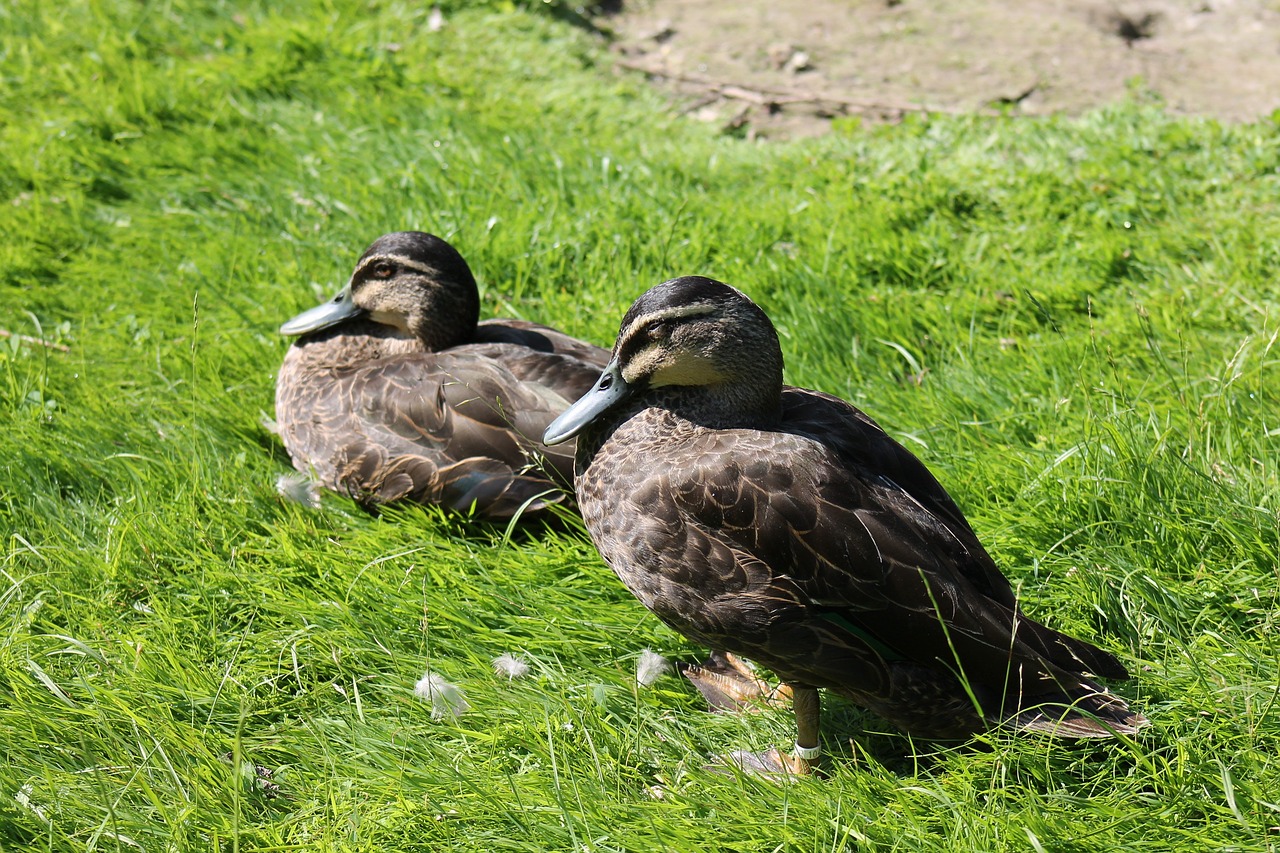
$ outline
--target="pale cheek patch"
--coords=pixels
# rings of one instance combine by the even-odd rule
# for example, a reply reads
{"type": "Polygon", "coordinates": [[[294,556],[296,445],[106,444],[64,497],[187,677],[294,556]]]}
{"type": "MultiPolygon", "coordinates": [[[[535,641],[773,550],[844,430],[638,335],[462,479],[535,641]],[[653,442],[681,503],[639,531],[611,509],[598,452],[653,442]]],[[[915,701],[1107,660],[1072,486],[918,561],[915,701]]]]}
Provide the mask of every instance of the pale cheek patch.
{"type": "Polygon", "coordinates": [[[371,311],[368,316],[375,321],[381,324],[395,328],[403,332],[409,331],[406,317],[402,314],[378,311],[371,311]]]}
{"type": "Polygon", "coordinates": [[[658,367],[652,374],[650,383],[653,388],[672,385],[687,386],[705,386],[721,383],[726,377],[709,361],[702,357],[686,354],[679,362],[658,367]]]}
{"type": "Polygon", "coordinates": [[[656,347],[651,346],[636,353],[632,358],[628,359],[623,368],[623,379],[629,383],[635,383],[652,374],[658,367],[660,353],[656,347]]]}
{"type": "Polygon", "coordinates": [[[378,284],[366,284],[358,293],[357,303],[368,311],[371,318],[377,322],[407,331],[407,318],[416,306],[415,299],[410,295],[378,284]]]}
{"type": "Polygon", "coordinates": [[[652,343],[639,350],[624,363],[622,370],[623,379],[633,385],[646,379],[651,387],[674,386],[702,386],[716,384],[725,381],[726,375],[704,354],[697,351],[683,350],[673,355],[670,350],[658,343],[652,343]]]}

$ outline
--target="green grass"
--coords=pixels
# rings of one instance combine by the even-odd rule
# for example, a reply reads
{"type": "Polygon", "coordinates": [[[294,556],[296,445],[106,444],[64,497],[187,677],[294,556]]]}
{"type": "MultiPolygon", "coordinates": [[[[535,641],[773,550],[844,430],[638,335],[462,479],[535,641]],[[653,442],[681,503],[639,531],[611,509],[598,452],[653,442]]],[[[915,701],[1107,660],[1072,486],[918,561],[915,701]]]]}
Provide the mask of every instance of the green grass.
{"type": "Polygon", "coordinates": [[[426,4],[327,0],[283,16],[263,2],[18,2],[0,13],[0,340],[0,743],[0,848],[7,850],[1050,850],[1269,850],[1280,846],[1279,483],[1280,335],[1280,123],[1225,126],[1122,105],[1073,120],[913,119],[892,128],[845,123],[821,141],[756,146],[669,115],[661,96],[612,73],[605,47],[572,23],[568,4],[444,3],[447,26],[432,33],[426,4]],[[628,303],[648,286],[679,273],[712,274],[747,290],[780,325],[790,381],[841,394],[864,408],[923,457],[958,499],[1037,617],[1116,651],[1137,676],[1119,688],[1154,720],[1140,739],[1086,747],[994,736],[961,748],[916,744],[835,699],[824,728],[831,778],[781,786],[702,770],[714,752],[789,743],[789,712],[715,718],[676,676],[637,689],[634,662],[645,647],[688,660],[702,654],[651,617],[627,594],[573,525],[515,535],[413,508],[372,517],[332,495],[318,511],[281,501],[274,487],[288,460],[262,422],[285,345],[274,327],[341,284],[359,251],[378,234],[412,226],[447,236],[474,266],[488,313],[524,316],[608,344],[628,303]],[[471,709],[438,721],[412,688],[427,668],[463,686],[471,709]],[[504,651],[526,655],[532,674],[510,682],[489,666],[504,651]]]}

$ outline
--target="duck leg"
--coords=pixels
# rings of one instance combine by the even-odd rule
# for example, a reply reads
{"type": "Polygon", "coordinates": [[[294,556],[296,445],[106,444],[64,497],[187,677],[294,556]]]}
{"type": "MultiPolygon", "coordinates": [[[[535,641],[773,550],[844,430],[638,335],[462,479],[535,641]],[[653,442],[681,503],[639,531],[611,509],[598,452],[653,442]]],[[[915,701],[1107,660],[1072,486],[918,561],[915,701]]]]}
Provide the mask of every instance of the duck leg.
{"type": "Polygon", "coordinates": [[[802,773],[812,773],[812,766],[820,757],[819,735],[821,708],[821,699],[817,688],[793,685],[793,708],[797,725],[797,735],[794,755],[790,757],[794,765],[793,772],[802,773]]]}
{"type": "Polygon", "coordinates": [[[820,754],[819,739],[820,714],[821,710],[820,696],[816,688],[798,685],[790,685],[794,696],[793,703],[797,726],[797,735],[794,753],[784,754],[775,748],[762,753],[735,751],[727,756],[728,761],[746,772],[769,776],[791,776],[812,775],[820,754]]]}
{"type": "Polygon", "coordinates": [[[771,690],[742,659],[730,653],[716,650],[711,652],[707,660],[701,665],[687,664],[681,666],[681,673],[694,685],[707,701],[713,711],[725,713],[735,713],[757,709],[762,705],[777,706],[790,692],[790,685],[783,685],[771,690]]]}

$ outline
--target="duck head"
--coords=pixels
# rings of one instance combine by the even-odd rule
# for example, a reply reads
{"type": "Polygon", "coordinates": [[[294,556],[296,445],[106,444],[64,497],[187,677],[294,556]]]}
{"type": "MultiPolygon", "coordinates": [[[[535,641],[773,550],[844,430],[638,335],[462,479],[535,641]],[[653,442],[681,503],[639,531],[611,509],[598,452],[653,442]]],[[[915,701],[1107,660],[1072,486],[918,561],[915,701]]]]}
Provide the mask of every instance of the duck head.
{"type": "Polygon", "coordinates": [[[776,330],[766,314],[739,290],[712,279],[690,275],[659,284],[639,297],[624,316],[610,361],[591,390],[550,424],[544,434],[544,444],[553,445],[566,441],[624,402],[651,389],[666,389],[676,398],[729,420],[756,424],[769,423],[780,415],[783,361],[776,330]]]}
{"type": "Polygon", "coordinates": [[[429,350],[438,350],[469,339],[474,332],[479,317],[479,298],[475,280],[463,257],[446,240],[417,230],[386,234],[379,238],[365,250],[346,286],[332,299],[294,317],[280,327],[280,333],[287,336],[303,335],[329,328],[350,320],[365,318],[397,329],[424,342],[429,350]]]}

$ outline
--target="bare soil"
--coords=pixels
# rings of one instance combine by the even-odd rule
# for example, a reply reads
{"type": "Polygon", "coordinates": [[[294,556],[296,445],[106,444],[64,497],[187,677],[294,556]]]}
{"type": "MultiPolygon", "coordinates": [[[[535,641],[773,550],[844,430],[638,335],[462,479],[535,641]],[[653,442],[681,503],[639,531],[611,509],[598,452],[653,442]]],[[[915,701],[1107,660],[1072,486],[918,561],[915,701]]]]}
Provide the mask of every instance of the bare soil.
{"type": "Polygon", "coordinates": [[[1122,2],[1046,0],[612,0],[597,22],[614,33],[618,67],[627,73],[642,73],[672,93],[673,107],[747,136],[795,137],[823,133],[835,116],[855,115],[874,120],[894,120],[909,112],[1008,112],[1019,114],[1077,113],[1126,99],[1160,102],[1169,112],[1245,122],[1280,109],[1280,3],[1261,0],[1126,0],[1122,2]]]}

